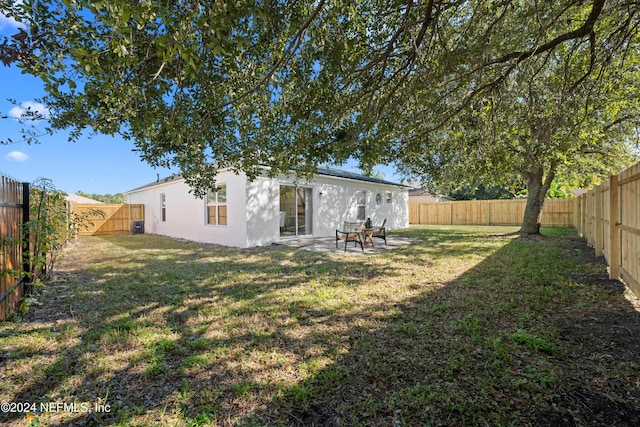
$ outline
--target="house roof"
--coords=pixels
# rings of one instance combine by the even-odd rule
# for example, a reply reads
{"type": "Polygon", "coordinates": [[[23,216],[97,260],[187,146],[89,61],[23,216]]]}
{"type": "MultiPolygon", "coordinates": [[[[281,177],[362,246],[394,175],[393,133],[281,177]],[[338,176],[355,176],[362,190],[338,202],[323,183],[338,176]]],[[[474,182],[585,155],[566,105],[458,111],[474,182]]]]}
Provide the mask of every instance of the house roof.
{"type": "Polygon", "coordinates": [[[426,196],[437,197],[435,196],[425,190],[420,189],[416,188],[413,188],[409,190],[409,196],[426,196]]]}
{"type": "Polygon", "coordinates": [[[406,187],[405,185],[373,177],[367,176],[353,172],[346,171],[327,167],[317,167],[318,175],[328,176],[361,181],[379,184],[406,187]]]}
{"type": "Polygon", "coordinates": [[[440,195],[434,195],[425,190],[417,188],[413,188],[408,191],[409,197],[431,197],[435,199],[437,199],[441,201],[453,201],[454,199],[446,196],[440,195]]]}
{"type": "MultiPolygon", "coordinates": [[[[356,173],[328,167],[317,167],[317,175],[322,176],[327,176],[337,178],[353,180],[385,185],[400,187],[407,187],[405,185],[373,177],[366,176],[356,173]]],[[[159,178],[155,181],[125,192],[125,194],[164,184],[183,179],[182,175],[178,174],[175,174],[165,178],[159,178]]]]}
{"type": "Polygon", "coordinates": [[[67,194],[66,199],[67,200],[71,202],[85,204],[103,204],[103,202],[93,199],[82,196],[75,194],[67,194]]]}
{"type": "Polygon", "coordinates": [[[151,188],[160,185],[179,180],[183,178],[181,174],[175,174],[168,177],[162,178],[161,179],[158,175],[158,179],[155,181],[136,188],[130,190],[125,192],[125,194],[141,190],[148,188],[151,188]]]}

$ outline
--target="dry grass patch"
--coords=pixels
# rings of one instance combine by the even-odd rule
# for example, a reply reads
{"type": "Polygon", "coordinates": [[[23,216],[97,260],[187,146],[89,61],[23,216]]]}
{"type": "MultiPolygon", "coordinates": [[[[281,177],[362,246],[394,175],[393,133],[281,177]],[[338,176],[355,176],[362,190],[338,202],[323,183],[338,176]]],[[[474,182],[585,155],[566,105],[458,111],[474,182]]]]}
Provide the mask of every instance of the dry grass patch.
{"type": "MultiPolygon", "coordinates": [[[[602,421],[632,425],[640,420],[640,385],[637,381],[640,362],[640,328],[637,314],[617,283],[606,280],[605,266],[567,229],[542,239],[522,240],[508,234],[514,228],[454,227],[415,227],[395,234],[421,238],[423,242],[363,259],[277,247],[239,250],[143,235],[82,238],[68,248],[53,281],[36,295],[42,306],[33,306],[22,322],[0,325],[2,363],[1,402],[85,402],[109,404],[110,412],[47,412],[31,414],[26,424],[41,425],[439,425],[597,425],[602,421]]],[[[2,414],[2,422],[25,426],[25,414],[2,414]]]]}

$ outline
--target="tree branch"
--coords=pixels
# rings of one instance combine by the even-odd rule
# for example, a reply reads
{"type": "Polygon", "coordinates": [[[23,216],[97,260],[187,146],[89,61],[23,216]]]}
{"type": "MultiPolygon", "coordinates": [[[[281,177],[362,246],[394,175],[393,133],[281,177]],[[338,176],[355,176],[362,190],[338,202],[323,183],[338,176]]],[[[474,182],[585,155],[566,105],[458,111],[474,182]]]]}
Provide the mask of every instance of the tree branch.
{"type": "Polygon", "coordinates": [[[640,113],[635,113],[637,114],[629,114],[619,118],[615,120],[609,124],[602,129],[606,132],[610,130],[613,127],[626,121],[638,118],[640,118],[640,113]]]}
{"type": "Polygon", "coordinates": [[[324,7],[326,0],[320,0],[316,8],[309,16],[298,30],[292,40],[289,46],[285,51],[281,58],[277,61],[259,81],[236,97],[224,103],[219,104],[213,108],[214,111],[218,111],[243,99],[253,93],[266,83],[274,74],[277,70],[288,63],[302,42],[303,34],[324,7]]]}
{"type": "Polygon", "coordinates": [[[567,41],[584,37],[590,34],[593,30],[595,24],[603,10],[605,0],[594,0],[592,9],[588,17],[582,25],[577,29],[560,35],[546,43],[523,52],[512,52],[484,63],[483,66],[487,66],[509,62],[513,60],[519,63],[529,58],[554,49],[561,44],[567,41]]]}
{"type": "MultiPolygon", "coordinates": [[[[583,76],[579,79],[571,86],[570,91],[575,90],[580,84],[586,80],[588,76],[592,73],[595,66],[596,58],[595,43],[596,45],[596,36],[595,31],[592,30],[589,34],[590,52],[590,58],[589,67],[583,76]]],[[[567,63],[568,66],[568,60],[567,63]]]]}
{"type": "Polygon", "coordinates": [[[420,47],[429,26],[433,20],[433,13],[434,0],[430,0],[426,7],[425,15],[423,19],[421,28],[413,43],[413,47],[407,54],[407,59],[405,65],[396,71],[388,81],[394,81],[396,77],[402,73],[403,74],[395,85],[391,89],[378,106],[378,114],[379,116],[391,99],[408,78],[411,74],[416,57],[418,48],[420,47]]]}

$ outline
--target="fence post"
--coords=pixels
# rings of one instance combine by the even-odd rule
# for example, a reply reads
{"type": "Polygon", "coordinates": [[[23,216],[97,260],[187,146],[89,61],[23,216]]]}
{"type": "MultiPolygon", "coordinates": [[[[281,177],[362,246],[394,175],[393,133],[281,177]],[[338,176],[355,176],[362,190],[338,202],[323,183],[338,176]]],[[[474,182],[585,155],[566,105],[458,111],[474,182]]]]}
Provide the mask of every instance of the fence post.
{"type": "Polygon", "coordinates": [[[609,209],[610,227],[610,250],[609,263],[610,267],[609,274],[610,279],[615,279],[616,281],[619,277],[620,255],[620,231],[618,227],[619,223],[619,208],[618,175],[610,177],[609,185],[610,197],[609,209]]]}
{"type": "Polygon", "coordinates": [[[584,236],[583,221],[584,212],[583,211],[583,203],[584,195],[580,195],[578,198],[577,203],[577,209],[578,215],[576,219],[577,227],[579,231],[579,236],[582,237],[584,236]]]}
{"type": "Polygon", "coordinates": [[[22,260],[23,264],[22,268],[24,276],[23,279],[25,283],[29,283],[31,280],[30,272],[31,274],[30,245],[30,229],[29,225],[30,217],[30,184],[27,182],[22,182],[22,208],[23,212],[22,219],[22,231],[23,245],[22,260]]]}
{"type": "Polygon", "coordinates": [[[491,201],[487,200],[487,225],[491,225],[492,222],[491,218],[492,212],[491,205],[492,205],[491,201]]]}
{"type": "Polygon", "coordinates": [[[453,225],[453,202],[449,202],[450,206],[450,213],[449,211],[450,217],[450,225],[453,225]]]}
{"type": "Polygon", "coordinates": [[[588,194],[590,193],[585,193],[581,200],[582,204],[582,237],[583,237],[587,240],[589,240],[589,232],[587,228],[588,220],[587,218],[590,213],[587,209],[587,202],[588,194]]]}
{"type": "Polygon", "coordinates": [[[594,221],[595,233],[594,239],[595,255],[598,257],[603,255],[603,240],[604,236],[603,229],[603,193],[602,189],[603,185],[596,186],[595,192],[595,217],[594,221]]]}
{"type": "Polygon", "coordinates": [[[576,229],[578,235],[581,236],[580,217],[580,206],[581,208],[580,197],[582,196],[579,196],[574,199],[573,204],[573,220],[572,218],[574,228],[576,229]]]}

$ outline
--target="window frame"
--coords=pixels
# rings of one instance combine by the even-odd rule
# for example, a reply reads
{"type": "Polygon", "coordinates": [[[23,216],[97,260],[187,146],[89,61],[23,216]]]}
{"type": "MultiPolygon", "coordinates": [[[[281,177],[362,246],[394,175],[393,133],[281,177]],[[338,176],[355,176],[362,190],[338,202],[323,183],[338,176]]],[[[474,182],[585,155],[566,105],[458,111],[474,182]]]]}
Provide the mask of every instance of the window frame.
{"type": "Polygon", "coordinates": [[[207,190],[207,196],[205,200],[205,224],[208,226],[228,226],[228,210],[227,183],[221,183],[214,189],[207,190]],[[210,210],[213,209],[214,215],[211,215],[210,210]],[[223,197],[219,197],[222,193],[223,197]],[[219,191],[223,189],[225,191],[219,191]]]}
{"type": "Polygon", "coordinates": [[[167,221],[166,216],[166,193],[162,192],[161,194],[160,192],[160,203],[161,215],[161,219],[162,223],[167,221]]]}
{"type": "Polygon", "coordinates": [[[366,218],[367,191],[358,191],[356,194],[356,219],[363,222],[366,218]],[[359,214],[362,212],[362,215],[359,214]]]}

